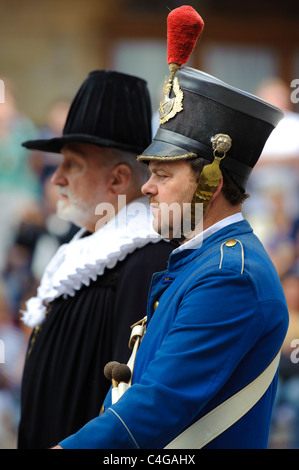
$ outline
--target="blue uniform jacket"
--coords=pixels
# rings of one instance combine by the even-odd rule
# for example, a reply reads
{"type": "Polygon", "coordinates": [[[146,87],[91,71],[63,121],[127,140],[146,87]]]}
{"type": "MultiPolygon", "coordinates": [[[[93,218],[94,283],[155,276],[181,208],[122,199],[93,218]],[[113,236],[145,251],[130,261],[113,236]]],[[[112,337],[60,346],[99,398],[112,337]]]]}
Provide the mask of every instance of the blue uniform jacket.
{"type": "MultiPolygon", "coordinates": [[[[80,430],[60,443],[63,448],[124,449],[143,448],[156,449],[164,447],[187,427],[245,386],[263,371],[280,349],[288,327],[288,313],[285,299],[277,273],[262,245],[246,220],[228,226],[208,237],[198,249],[172,253],[169,259],[168,269],[153,276],[148,301],[148,323],[147,330],[137,354],[132,386],[115,405],[109,406],[110,394],[106,397],[104,414],[89,422],[80,430]],[[228,246],[224,243],[231,238],[239,241],[233,246],[228,246]],[[159,304],[155,311],[153,306],[157,300],[159,304]]],[[[277,375],[267,391],[257,404],[242,419],[205,447],[212,448],[266,448],[267,444],[272,410],[277,386],[277,375]]]]}

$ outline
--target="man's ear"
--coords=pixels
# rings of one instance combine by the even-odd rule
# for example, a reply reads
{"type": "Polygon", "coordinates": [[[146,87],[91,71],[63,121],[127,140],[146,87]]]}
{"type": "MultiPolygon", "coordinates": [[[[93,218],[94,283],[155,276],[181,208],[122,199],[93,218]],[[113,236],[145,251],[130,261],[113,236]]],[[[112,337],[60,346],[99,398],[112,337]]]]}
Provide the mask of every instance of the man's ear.
{"type": "Polygon", "coordinates": [[[223,187],[223,177],[222,175],[218,185],[213,194],[211,198],[210,203],[214,201],[220,193],[223,187]]]}
{"type": "Polygon", "coordinates": [[[112,168],[109,174],[109,190],[112,195],[117,195],[125,191],[129,185],[131,181],[132,177],[132,170],[127,164],[123,163],[119,163],[112,168]]]}

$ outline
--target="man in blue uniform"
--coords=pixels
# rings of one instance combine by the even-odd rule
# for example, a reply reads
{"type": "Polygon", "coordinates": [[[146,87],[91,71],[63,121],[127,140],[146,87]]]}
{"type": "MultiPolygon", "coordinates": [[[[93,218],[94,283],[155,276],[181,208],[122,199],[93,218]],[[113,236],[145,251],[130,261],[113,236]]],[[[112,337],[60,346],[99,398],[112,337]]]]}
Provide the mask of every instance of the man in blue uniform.
{"type": "MultiPolygon", "coordinates": [[[[155,229],[163,235],[167,226],[170,238],[176,238],[179,245],[170,256],[167,270],[153,276],[148,301],[146,332],[138,350],[132,377],[132,384],[116,403],[111,404],[111,394],[107,396],[102,415],[91,421],[75,434],[60,442],[58,448],[131,448],[190,448],[194,447],[217,448],[266,448],[277,383],[277,372],[249,410],[231,422],[227,429],[224,421],[225,413],[213,421],[214,410],[257,378],[273,360],[280,349],[288,327],[288,314],[285,299],[277,273],[262,245],[241,213],[241,204],[247,196],[245,190],[247,180],[271,131],[282,117],[280,110],[215,78],[193,69],[181,67],[177,69],[170,81],[172,89],[160,109],[160,127],[151,145],[139,156],[139,160],[148,162],[151,176],[142,189],[152,203],[155,229]],[[200,427],[175,445],[170,442],[211,411],[212,419],[207,426],[200,427]],[[182,229],[187,219],[186,204],[191,206],[191,232],[182,229]],[[182,210],[166,217],[163,205],[170,207],[174,203],[182,210]],[[194,217],[196,204],[203,204],[203,219],[194,217]],[[207,427],[211,433],[206,439],[207,427]],[[215,428],[220,423],[220,431],[215,428]]],[[[239,405],[233,401],[227,415],[231,415],[238,411],[239,405]]]]}

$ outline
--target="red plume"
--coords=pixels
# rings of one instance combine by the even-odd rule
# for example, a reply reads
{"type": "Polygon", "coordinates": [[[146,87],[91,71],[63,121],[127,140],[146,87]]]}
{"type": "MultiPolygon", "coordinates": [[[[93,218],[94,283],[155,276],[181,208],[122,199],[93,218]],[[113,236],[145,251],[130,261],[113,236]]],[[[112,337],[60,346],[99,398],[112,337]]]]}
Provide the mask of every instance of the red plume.
{"type": "Polygon", "coordinates": [[[204,27],[204,23],[200,15],[190,6],[182,6],[175,9],[170,12],[167,18],[167,39],[168,43],[167,56],[167,64],[175,63],[181,66],[187,62],[204,27]]]}

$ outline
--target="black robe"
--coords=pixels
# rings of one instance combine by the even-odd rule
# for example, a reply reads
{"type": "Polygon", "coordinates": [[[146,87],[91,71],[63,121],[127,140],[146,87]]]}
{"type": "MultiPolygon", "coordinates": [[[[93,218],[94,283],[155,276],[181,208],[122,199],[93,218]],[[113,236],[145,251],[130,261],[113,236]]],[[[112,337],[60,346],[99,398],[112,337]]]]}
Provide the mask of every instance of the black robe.
{"type": "Polygon", "coordinates": [[[145,316],[147,297],[152,273],[166,269],[168,257],[173,248],[170,243],[162,241],[137,249],[112,269],[108,269],[87,287],[83,287],[72,297],[55,299],[50,306],[47,316],[36,336],[32,347],[30,340],[23,374],[21,396],[21,417],[19,429],[18,444],[19,449],[28,449],[49,448],[76,431],[91,419],[98,415],[103,401],[111,385],[103,373],[104,366],[113,359],[125,364],[131,354],[128,345],[131,325],[145,316]]]}

